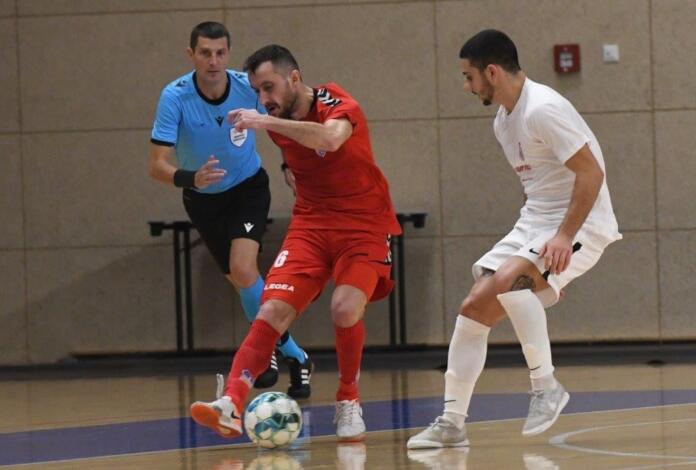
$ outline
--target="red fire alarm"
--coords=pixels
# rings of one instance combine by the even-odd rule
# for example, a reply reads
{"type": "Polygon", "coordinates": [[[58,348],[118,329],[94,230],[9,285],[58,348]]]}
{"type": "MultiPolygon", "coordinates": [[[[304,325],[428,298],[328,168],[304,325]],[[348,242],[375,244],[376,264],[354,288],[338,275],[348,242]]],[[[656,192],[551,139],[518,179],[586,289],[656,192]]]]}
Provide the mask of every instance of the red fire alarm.
{"type": "Polygon", "coordinates": [[[580,48],[579,44],[567,44],[563,45],[554,45],[554,68],[557,73],[571,73],[580,71],[580,48]]]}

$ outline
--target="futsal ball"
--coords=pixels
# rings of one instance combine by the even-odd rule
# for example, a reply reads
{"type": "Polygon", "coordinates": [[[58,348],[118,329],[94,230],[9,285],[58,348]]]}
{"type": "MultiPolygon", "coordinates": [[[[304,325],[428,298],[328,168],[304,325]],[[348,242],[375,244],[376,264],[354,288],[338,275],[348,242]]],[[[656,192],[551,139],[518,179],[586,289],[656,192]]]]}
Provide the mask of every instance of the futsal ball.
{"type": "Polygon", "coordinates": [[[284,393],[278,392],[267,392],[259,395],[248,405],[244,415],[244,424],[248,437],[257,445],[264,448],[274,448],[288,445],[296,439],[300,433],[302,425],[302,417],[300,408],[296,401],[284,393]]]}

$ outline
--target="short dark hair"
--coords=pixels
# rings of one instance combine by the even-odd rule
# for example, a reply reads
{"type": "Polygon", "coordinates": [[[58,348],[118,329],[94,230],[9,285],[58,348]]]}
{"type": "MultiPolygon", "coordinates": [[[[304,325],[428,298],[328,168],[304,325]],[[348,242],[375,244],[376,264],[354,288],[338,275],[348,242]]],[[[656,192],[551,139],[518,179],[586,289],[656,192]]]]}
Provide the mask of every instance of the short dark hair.
{"type": "Polygon", "coordinates": [[[218,39],[224,37],[227,39],[227,46],[230,47],[230,34],[226,27],[220,23],[207,21],[209,22],[203,22],[194,27],[191,33],[190,40],[190,48],[195,50],[199,37],[202,37],[210,39],[218,39]]]}
{"type": "Polygon", "coordinates": [[[504,33],[500,31],[492,29],[488,29],[480,32],[469,39],[462,47],[459,54],[460,59],[468,59],[473,66],[482,71],[487,65],[492,64],[498,65],[508,72],[515,73],[521,70],[518,59],[517,49],[512,40],[504,33]]]}
{"type": "Polygon", "coordinates": [[[256,69],[264,62],[271,61],[274,67],[281,66],[299,70],[299,65],[290,51],[285,47],[275,44],[270,44],[259,49],[249,56],[245,61],[243,67],[243,71],[251,73],[255,73],[256,69]]]}

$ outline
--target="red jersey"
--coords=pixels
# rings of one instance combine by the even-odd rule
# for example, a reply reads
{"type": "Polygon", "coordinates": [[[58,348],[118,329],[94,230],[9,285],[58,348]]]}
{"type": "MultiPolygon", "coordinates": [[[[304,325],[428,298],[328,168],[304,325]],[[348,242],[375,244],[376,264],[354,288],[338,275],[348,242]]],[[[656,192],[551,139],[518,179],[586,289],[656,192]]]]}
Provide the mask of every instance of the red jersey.
{"type": "Polygon", "coordinates": [[[361,230],[391,234],[401,234],[401,228],[394,211],[387,181],[375,162],[370,141],[366,118],[357,102],[344,90],[334,82],[314,88],[315,97],[311,109],[302,121],[322,123],[330,119],[347,119],[353,125],[353,133],[336,152],[329,152],[308,148],[285,136],[269,131],[270,138],[281,148],[285,161],[295,176],[297,193],[290,228],[311,229],[334,229],[361,230]]]}

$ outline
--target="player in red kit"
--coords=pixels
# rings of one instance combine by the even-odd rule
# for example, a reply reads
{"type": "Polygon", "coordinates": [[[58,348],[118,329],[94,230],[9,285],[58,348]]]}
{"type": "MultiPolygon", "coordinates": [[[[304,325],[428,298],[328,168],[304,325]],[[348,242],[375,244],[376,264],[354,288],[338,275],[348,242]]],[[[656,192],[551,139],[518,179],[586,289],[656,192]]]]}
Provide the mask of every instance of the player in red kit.
{"type": "Polygon", "coordinates": [[[268,366],[275,343],[294,320],[318,296],[329,279],[333,279],[336,286],[331,299],[331,313],[334,325],[339,374],[335,422],[339,440],[363,440],[365,431],[359,399],[358,379],[365,336],[363,317],[367,303],[387,296],[392,287],[389,236],[402,233],[391,200],[386,180],[374,161],[366,119],[357,102],[338,85],[331,83],[312,88],[304,84],[296,60],[285,47],[270,44],[247,58],[244,68],[268,115],[249,109],[232,110],[227,116],[238,132],[247,129],[265,129],[282,151],[287,180],[294,184],[296,200],[289,229],[279,253],[266,279],[261,309],[248,334],[234,358],[223,397],[211,403],[197,402],[191,406],[192,418],[228,438],[241,435],[241,416],[248,393],[255,379],[268,366]]]}

